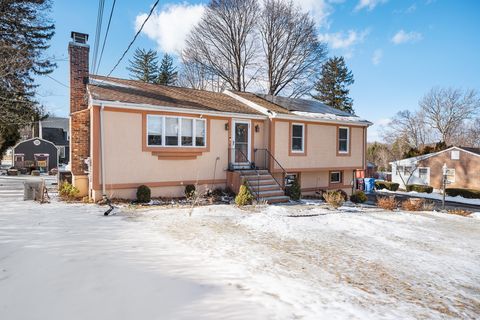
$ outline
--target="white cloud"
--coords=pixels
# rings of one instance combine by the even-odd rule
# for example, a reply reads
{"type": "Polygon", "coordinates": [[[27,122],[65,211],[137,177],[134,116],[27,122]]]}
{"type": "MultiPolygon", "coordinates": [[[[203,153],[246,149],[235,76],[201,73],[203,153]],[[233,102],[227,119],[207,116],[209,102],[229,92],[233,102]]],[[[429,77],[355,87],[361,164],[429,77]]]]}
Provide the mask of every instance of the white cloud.
{"type": "Polygon", "coordinates": [[[327,24],[327,17],[331,14],[333,9],[331,5],[325,0],[293,0],[293,3],[297,5],[301,8],[306,12],[309,12],[312,16],[317,25],[320,26],[327,24]]]}
{"type": "Polygon", "coordinates": [[[370,11],[374,9],[377,5],[387,2],[389,0],[360,0],[355,9],[357,11],[361,10],[365,8],[370,11]]]}
{"type": "MultiPolygon", "coordinates": [[[[205,8],[203,4],[192,5],[186,4],[174,4],[165,6],[160,12],[154,12],[143,28],[142,33],[157,43],[159,50],[172,54],[179,54],[184,47],[186,38],[189,33],[192,29],[200,20],[205,8]]],[[[137,15],[135,23],[136,30],[138,30],[147,16],[146,12],[138,15],[137,15]]]]}
{"type": "Polygon", "coordinates": [[[410,32],[405,32],[403,29],[399,31],[392,37],[391,41],[396,45],[404,43],[412,43],[417,42],[423,39],[423,37],[421,33],[415,32],[414,31],[410,32]]]}
{"type": "Polygon", "coordinates": [[[336,49],[348,49],[357,44],[363,42],[364,38],[368,35],[369,31],[367,28],[366,30],[359,32],[354,30],[350,30],[346,33],[342,32],[321,34],[319,36],[319,40],[327,43],[331,48],[336,49]]]}
{"type": "Polygon", "coordinates": [[[381,49],[376,49],[373,54],[372,58],[372,62],[374,65],[378,65],[381,61],[383,57],[383,50],[381,49]]]}

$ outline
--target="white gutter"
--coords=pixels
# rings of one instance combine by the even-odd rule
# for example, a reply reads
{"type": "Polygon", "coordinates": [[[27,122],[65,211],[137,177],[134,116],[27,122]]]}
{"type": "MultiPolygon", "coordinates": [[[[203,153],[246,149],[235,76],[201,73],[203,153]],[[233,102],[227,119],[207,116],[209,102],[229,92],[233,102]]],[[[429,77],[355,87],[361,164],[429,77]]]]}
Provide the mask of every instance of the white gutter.
{"type": "Polygon", "coordinates": [[[102,195],[105,199],[106,197],[106,190],[105,183],[106,179],[105,179],[104,150],[104,116],[103,111],[104,113],[104,106],[102,102],[100,112],[100,136],[101,166],[101,177],[102,191],[102,195]]]}
{"type": "Polygon", "coordinates": [[[105,106],[121,109],[126,109],[124,108],[139,110],[164,111],[170,112],[183,113],[203,115],[220,116],[227,117],[236,117],[254,119],[260,119],[265,120],[268,116],[260,115],[228,112],[212,111],[184,108],[180,108],[165,106],[142,104],[129,103],[117,101],[108,101],[104,100],[90,99],[89,104],[92,105],[107,105],[105,106]]]}

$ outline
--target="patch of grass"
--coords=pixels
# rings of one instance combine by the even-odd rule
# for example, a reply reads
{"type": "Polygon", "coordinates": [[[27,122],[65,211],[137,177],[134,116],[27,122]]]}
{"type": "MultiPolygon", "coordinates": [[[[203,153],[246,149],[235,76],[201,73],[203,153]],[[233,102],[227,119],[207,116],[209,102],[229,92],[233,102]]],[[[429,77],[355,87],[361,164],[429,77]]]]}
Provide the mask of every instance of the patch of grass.
{"type": "Polygon", "coordinates": [[[471,211],[460,209],[454,209],[446,211],[450,214],[458,215],[466,217],[467,216],[471,215],[472,213],[471,211]]]}
{"type": "Polygon", "coordinates": [[[408,211],[420,211],[424,210],[424,200],[422,199],[418,199],[412,198],[414,199],[408,199],[403,201],[401,205],[402,209],[408,211]]]}

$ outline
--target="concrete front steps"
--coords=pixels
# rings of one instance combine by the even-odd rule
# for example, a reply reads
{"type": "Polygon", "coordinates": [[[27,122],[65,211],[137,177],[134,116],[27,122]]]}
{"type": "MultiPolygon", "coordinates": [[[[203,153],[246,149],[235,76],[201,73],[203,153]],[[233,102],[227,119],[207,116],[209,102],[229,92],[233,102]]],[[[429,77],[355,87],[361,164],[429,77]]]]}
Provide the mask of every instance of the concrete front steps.
{"type": "Polygon", "coordinates": [[[275,203],[282,203],[287,202],[291,199],[287,196],[286,197],[282,189],[267,170],[241,170],[241,178],[246,180],[251,193],[257,198],[258,197],[260,201],[264,201],[270,204],[275,203]]]}

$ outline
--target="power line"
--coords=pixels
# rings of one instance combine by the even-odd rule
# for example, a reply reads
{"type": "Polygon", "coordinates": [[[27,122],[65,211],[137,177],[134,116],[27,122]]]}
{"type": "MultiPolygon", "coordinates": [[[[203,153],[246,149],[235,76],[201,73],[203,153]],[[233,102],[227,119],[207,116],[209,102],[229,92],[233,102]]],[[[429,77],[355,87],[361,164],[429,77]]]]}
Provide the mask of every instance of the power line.
{"type": "Polygon", "coordinates": [[[105,0],[99,0],[99,4],[97,18],[96,32],[94,45],[94,49],[92,65],[92,71],[94,71],[96,67],[97,58],[101,34],[101,30],[103,22],[103,13],[105,0]]]}
{"type": "Polygon", "coordinates": [[[105,48],[106,42],[108,35],[112,18],[116,2],[116,0],[113,0],[113,3],[111,9],[109,18],[105,35],[103,42],[102,49],[100,55],[100,56],[96,70],[96,72],[94,69],[94,74],[97,74],[100,67],[101,62],[103,55],[103,53],[105,48]]]}
{"type": "Polygon", "coordinates": [[[47,77],[59,84],[67,88],[71,88],[69,86],[63,83],[58,80],[47,74],[46,75],[47,77]]]}
{"type": "Polygon", "coordinates": [[[107,75],[108,78],[111,74],[113,72],[123,59],[141,32],[144,26],[151,16],[154,10],[158,4],[160,0],[156,0],[151,9],[148,15],[142,24],[140,28],[135,35],[133,39],[130,43],[127,48],[122,55],[110,72],[107,75]]]}

